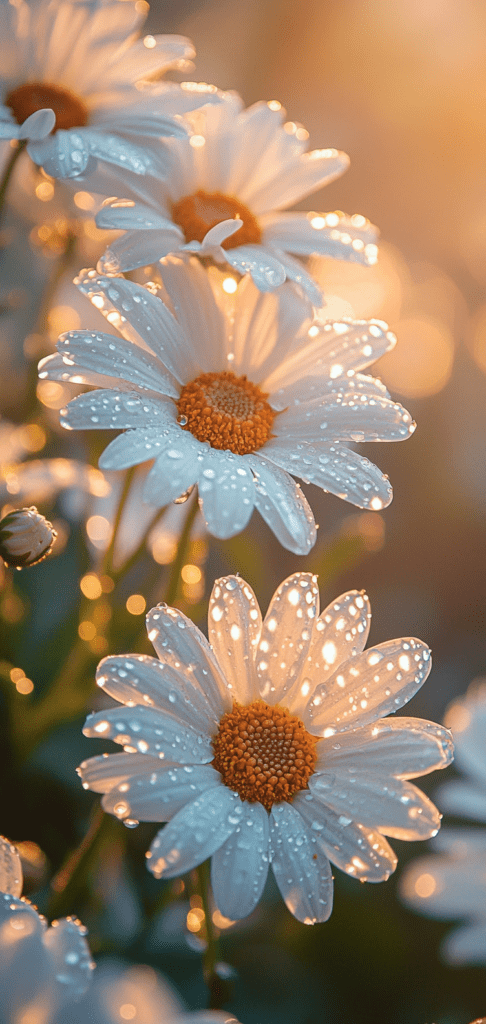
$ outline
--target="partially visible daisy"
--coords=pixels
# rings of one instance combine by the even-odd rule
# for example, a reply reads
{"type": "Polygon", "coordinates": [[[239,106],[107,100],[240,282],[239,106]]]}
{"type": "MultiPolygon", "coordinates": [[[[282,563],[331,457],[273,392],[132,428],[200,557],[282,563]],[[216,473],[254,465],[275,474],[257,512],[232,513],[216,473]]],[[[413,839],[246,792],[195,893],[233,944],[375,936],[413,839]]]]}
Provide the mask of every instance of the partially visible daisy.
{"type": "Polygon", "coordinates": [[[141,91],[137,84],[169,69],[187,67],[194,50],[189,40],[178,36],[138,36],[148,11],[148,5],[126,0],[23,0],[17,3],[0,0],[0,140],[28,140],[27,150],[33,161],[54,177],[75,177],[93,168],[97,160],[140,174],[161,173],[166,169],[165,149],[159,142],[157,150],[148,146],[148,141],[165,136],[185,137],[187,133],[179,119],[174,121],[174,114],[181,114],[213,96],[215,89],[185,89],[177,85],[154,85],[141,91]]]}
{"type": "Polygon", "coordinates": [[[284,113],[279,102],[257,103],[245,110],[237,93],[221,93],[221,104],[205,107],[187,117],[193,131],[190,139],[169,142],[170,171],[163,180],[152,176],[136,186],[138,195],[130,197],[126,190],[120,199],[109,199],[97,217],[98,226],[126,230],[124,235],[111,244],[98,266],[103,272],[114,273],[150,264],[169,253],[182,250],[213,257],[217,262],[228,263],[241,274],[250,273],[260,290],[273,290],[287,279],[298,282],[316,306],[322,305],[322,293],[300,260],[294,258],[316,254],[365,263],[376,263],[376,230],[362,215],[348,217],[341,213],[281,212],[342,174],[350,164],[347,155],[334,149],[307,151],[308,131],[290,121],[284,124],[284,113]]]}
{"type": "Polygon", "coordinates": [[[84,787],[103,793],[102,807],[119,818],[169,822],[152,842],[147,866],[158,879],[182,875],[212,856],[212,887],[217,907],[223,915],[235,921],[251,913],[261,897],[270,865],[286,905],[295,917],[307,924],[325,921],[331,913],[333,888],[330,861],[355,879],[379,882],[390,876],[397,860],[384,835],[406,840],[426,839],[438,831],[441,816],[427,797],[408,780],[445,766],[453,756],[450,735],[443,727],[419,719],[383,718],[406,703],[427,679],[431,652],[417,639],[394,640],[364,651],[371,617],[367,596],[354,590],[339,597],[320,614],[316,576],[298,572],[279,585],[263,621],[254,593],[242,578],[231,576],[215,581],[208,614],[209,641],[180,611],[161,604],[147,616],[148,634],[161,661],[142,655],[109,656],[99,665],[97,684],[121,705],[89,716],[84,731],[86,736],[113,739],[125,752],[92,758],[79,767],[84,787]]]}
{"type": "Polygon", "coordinates": [[[121,339],[94,331],[72,331],[60,337],[58,354],[46,357],[39,365],[40,377],[103,387],[76,397],[61,414],[62,425],[69,429],[115,429],[124,431],[107,447],[100,460],[101,469],[121,469],[155,459],[144,486],[144,500],[159,507],[175,499],[197,482],[206,527],[213,535],[227,539],[244,529],[255,506],[283,545],[300,555],[308,552],[316,540],[313,514],[291,473],[363,508],[381,509],[392,500],[389,481],[371,462],[348,447],[349,442],[405,439],[415,429],[409,413],[391,399],[382,383],[359,372],[394,345],[395,338],[380,321],[312,323],[309,304],[287,287],[278,296],[260,293],[248,277],[238,285],[232,314],[217,302],[222,290],[197,261],[167,257],[160,269],[165,289],[159,295],[124,278],[113,279],[85,270],[76,283],[122,335],[121,339]]]}
{"type": "Polygon", "coordinates": [[[86,929],[72,917],[53,922],[49,928],[45,919],[27,899],[21,897],[23,881],[20,857],[16,847],[0,836],[0,1005],[4,1024],[17,1024],[22,1020],[38,1020],[45,1024],[51,1024],[60,1010],[65,1021],[67,1009],[86,992],[90,984],[93,965],[85,937],[86,929]]]}
{"type": "MultiPolygon", "coordinates": [[[[486,830],[447,828],[435,843],[436,854],[412,862],[401,881],[403,899],[417,911],[438,918],[466,918],[466,924],[450,933],[443,942],[442,949],[445,960],[458,965],[486,962],[486,830]]],[[[465,695],[450,705],[445,716],[446,725],[452,730],[455,747],[455,765],[465,774],[465,778],[451,780],[440,787],[435,796],[442,810],[455,815],[486,823],[486,682],[480,679],[472,684],[465,695]]]]}

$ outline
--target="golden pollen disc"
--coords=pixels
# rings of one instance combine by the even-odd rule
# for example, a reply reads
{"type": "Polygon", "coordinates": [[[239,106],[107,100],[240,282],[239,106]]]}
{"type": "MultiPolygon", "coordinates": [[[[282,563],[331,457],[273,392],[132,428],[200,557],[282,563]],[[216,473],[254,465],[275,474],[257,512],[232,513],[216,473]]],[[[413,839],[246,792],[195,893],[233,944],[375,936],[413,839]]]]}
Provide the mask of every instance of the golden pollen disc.
{"type": "Polygon", "coordinates": [[[39,109],[51,108],[56,116],[56,123],[53,133],[60,129],[68,129],[85,126],[88,121],[88,110],[84,103],[74,94],[67,89],[41,82],[40,83],[32,82],[20,86],[9,93],[5,100],[5,105],[11,109],[18,124],[22,124],[24,120],[39,109]]]}
{"type": "Polygon", "coordinates": [[[261,391],[259,387],[247,380],[246,376],[237,377],[231,370],[218,373],[203,373],[183,387],[177,404],[179,424],[202,442],[208,442],[214,448],[230,451],[242,455],[256,451],[264,445],[271,435],[271,428],[276,414],[267,402],[268,394],[261,391]]]}
{"type": "Polygon", "coordinates": [[[231,236],[221,243],[224,249],[230,249],[241,245],[261,243],[261,230],[257,220],[246,206],[241,203],[234,197],[225,195],[219,192],[209,193],[199,189],[197,192],[181,199],[173,205],[172,212],[173,219],[181,228],[188,243],[195,240],[202,242],[207,232],[222,221],[238,217],[243,223],[242,227],[231,236]]]}
{"type": "Polygon", "coordinates": [[[215,756],[212,764],[220,773],[226,786],[237,792],[241,799],[251,802],[259,802],[269,811],[274,803],[288,800],[296,793],[306,788],[310,776],[314,773],[317,756],[315,747],[318,739],[307,732],[301,720],[279,705],[271,706],[258,699],[247,707],[235,703],[232,711],[224,714],[220,722],[219,731],[213,742],[215,756]]]}

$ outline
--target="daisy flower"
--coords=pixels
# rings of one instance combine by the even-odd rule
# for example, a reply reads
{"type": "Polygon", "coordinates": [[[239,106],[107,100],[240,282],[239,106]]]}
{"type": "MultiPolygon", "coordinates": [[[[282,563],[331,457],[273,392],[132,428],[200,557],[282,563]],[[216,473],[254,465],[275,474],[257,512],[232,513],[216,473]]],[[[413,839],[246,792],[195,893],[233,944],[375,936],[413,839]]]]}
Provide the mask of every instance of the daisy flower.
{"type": "Polygon", "coordinates": [[[176,36],[137,36],[148,12],[148,4],[123,0],[19,0],[16,4],[0,0],[0,140],[27,140],[27,150],[33,161],[54,177],[76,177],[93,167],[95,159],[140,174],[163,172],[166,167],[165,151],[159,142],[157,150],[148,147],[148,140],[170,135],[185,138],[186,130],[174,117],[212,97],[215,89],[182,88],[176,84],[146,86],[146,91],[139,89],[140,80],[161,74],[168,69],[185,67],[194,50],[189,40],[176,36]]]}
{"type": "Polygon", "coordinates": [[[123,278],[102,277],[93,270],[83,272],[76,283],[121,334],[122,338],[94,331],[72,331],[60,337],[57,353],[39,363],[40,377],[103,387],[76,397],[61,413],[61,424],[69,429],[116,429],[124,431],[106,448],[99,462],[101,469],[121,469],[154,459],[144,487],[144,501],[159,507],[175,499],[196,483],[208,532],[225,539],[244,529],[255,506],[284,546],[300,555],[308,552],[316,539],[315,520],[304,496],[289,474],[295,475],[364,508],[381,509],[391,501],[392,492],[387,478],[369,461],[349,448],[348,442],[405,439],[415,429],[409,413],[391,399],[382,383],[359,372],[395,344],[395,339],[384,324],[376,321],[312,323],[308,303],[286,287],[278,296],[259,292],[248,277],[240,282],[230,312],[219,301],[224,294],[219,283],[195,260],[165,259],[160,269],[164,287],[160,295],[123,278]]]}
{"type": "MultiPolygon", "coordinates": [[[[421,913],[442,919],[465,918],[467,923],[448,934],[442,945],[444,960],[457,965],[486,963],[486,830],[447,828],[434,844],[435,854],[414,861],[401,879],[402,897],[407,904],[421,913]]],[[[440,787],[436,795],[438,802],[442,809],[456,816],[470,818],[482,823],[486,823],[486,683],[480,680],[472,684],[465,695],[451,704],[446,712],[445,721],[453,733],[455,749],[455,764],[466,778],[451,780],[440,787]]]]}
{"type": "Polygon", "coordinates": [[[89,987],[93,965],[85,937],[86,929],[72,917],[53,922],[48,928],[45,919],[27,899],[21,897],[23,882],[21,860],[16,847],[0,836],[0,1002],[3,1022],[14,1024],[29,1017],[43,1022],[49,1024],[60,1009],[65,1013],[68,1005],[80,998],[89,987]]]}
{"type": "Polygon", "coordinates": [[[303,923],[325,922],[333,908],[331,862],[356,879],[378,882],[387,878],[396,867],[396,857],[383,835],[405,840],[426,839],[438,830],[441,816],[425,795],[407,780],[445,766],[453,756],[450,735],[445,728],[416,718],[383,719],[406,703],[425,681],[430,668],[430,651],[418,639],[397,639],[364,651],[371,616],[366,594],[352,591],[339,597],[319,615],[319,595],[315,576],[297,572],[279,585],[263,621],[253,591],[241,578],[230,576],[215,582],[209,605],[209,641],[180,611],[161,604],[147,614],[148,634],[161,661],[143,655],[109,656],[99,665],[97,684],[121,705],[88,717],[84,731],[86,736],[109,738],[124,747],[124,753],[94,757],[79,768],[84,787],[103,793],[102,807],[119,818],[170,822],[156,836],[147,855],[149,869],[158,879],[181,875],[212,856],[212,889],[218,909],[234,921],[252,913],[262,894],[270,864],[288,910],[303,923]]]}
{"type": "Polygon", "coordinates": [[[97,218],[98,226],[125,230],[125,234],[110,245],[98,269],[112,274],[150,264],[169,253],[181,250],[191,251],[230,265],[241,274],[250,273],[259,289],[272,290],[288,279],[299,283],[315,305],[322,305],[321,291],[296,256],[320,255],[372,264],[376,261],[376,230],[363,216],[348,217],[341,213],[281,212],[342,174],[350,162],[345,154],[332,149],[306,151],[307,131],[291,122],[283,123],[284,113],[279,102],[257,103],[245,110],[237,93],[221,93],[221,103],[187,116],[193,132],[190,139],[169,142],[170,171],[162,182],[159,177],[146,178],[133,198],[109,199],[97,218]]]}

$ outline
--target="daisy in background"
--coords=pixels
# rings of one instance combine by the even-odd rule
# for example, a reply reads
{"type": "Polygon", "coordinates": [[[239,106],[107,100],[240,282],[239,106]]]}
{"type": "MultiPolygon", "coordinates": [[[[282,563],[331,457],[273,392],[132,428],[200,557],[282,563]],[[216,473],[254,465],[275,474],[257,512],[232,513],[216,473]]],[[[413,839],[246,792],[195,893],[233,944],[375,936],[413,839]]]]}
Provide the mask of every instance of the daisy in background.
{"type": "Polygon", "coordinates": [[[96,218],[99,227],[125,230],[125,234],[110,245],[98,267],[104,273],[116,273],[150,264],[169,253],[187,250],[229,265],[240,274],[250,273],[256,285],[263,291],[272,290],[288,279],[299,283],[316,306],[322,306],[322,292],[298,258],[317,254],[371,264],[377,262],[376,230],[363,216],[348,217],[341,213],[281,212],[341,175],[349,166],[348,156],[333,149],[307,151],[308,131],[292,122],[284,123],[284,112],[279,102],[257,103],[245,110],[237,93],[220,93],[221,104],[206,106],[186,117],[192,131],[191,138],[169,142],[170,168],[164,179],[153,175],[134,185],[135,192],[121,191],[119,199],[109,199],[96,218]]]}
{"type": "Polygon", "coordinates": [[[79,767],[84,787],[103,793],[102,807],[119,818],[170,822],[155,838],[147,855],[149,869],[159,879],[184,874],[212,856],[212,888],[217,907],[224,916],[234,921],[251,913],[261,897],[270,865],[286,905],[295,917],[308,924],[325,921],[331,913],[333,888],[330,862],[360,881],[382,882],[395,870],[396,858],[384,835],[406,840],[426,839],[437,832],[441,817],[431,801],[408,780],[446,766],[452,758],[451,734],[440,725],[412,718],[383,719],[406,703],[427,679],[431,653],[418,639],[397,639],[364,651],[371,617],[367,596],[354,590],[339,597],[320,614],[316,576],[298,572],[279,585],[263,621],[253,591],[239,576],[217,579],[210,599],[208,617],[209,641],[180,611],[161,604],[147,616],[148,633],[160,660],[141,655],[109,656],[98,666],[97,684],[121,705],[88,717],[84,731],[86,736],[108,738],[123,746],[124,753],[93,757],[79,767]]]}
{"type": "MultiPolygon", "coordinates": [[[[457,966],[472,964],[486,964],[486,828],[447,828],[434,843],[435,854],[415,860],[407,869],[401,880],[402,897],[412,908],[432,917],[466,919],[466,923],[449,934],[442,944],[442,953],[445,960],[457,966]]],[[[444,720],[454,735],[456,766],[465,774],[465,778],[452,780],[441,786],[436,795],[440,807],[448,813],[486,823],[486,681],[480,680],[473,683],[464,696],[450,705],[444,720]]]]}
{"type": "Polygon", "coordinates": [[[14,1024],[29,1020],[52,1024],[59,1013],[59,1019],[65,1021],[67,1012],[71,1012],[73,1002],[83,996],[91,982],[91,974],[94,966],[85,937],[86,929],[72,917],[53,922],[49,928],[45,919],[28,900],[22,897],[23,877],[20,856],[14,845],[0,836],[0,1002],[3,1023],[14,1024]]]}
{"type": "Polygon", "coordinates": [[[209,276],[198,261],[169,257],[159,266],[164,288],[160,290],[84,271],[77,280],[78,287],[120,332],[121,338],[94,331],[72,331],[60,337],[57,354],[45,358],[39,365],[40,378],[101,386],[99,390],[77,396],[61,413],[61,424],[69,429],[115,429],[124,431],[106,448],[99,462],[101,469],[122,469],[155,459],[144,484],[144,501],[159,507],[177,498],[197,482],[205,524],[211,534],[226,539],[245,529],[255,506],[283,545],[298,554],[307,553],[316,541],[316,527],[310,507],[290,473],[364,508],[381,509],[392,500],[388,479],[370,462],[347,446],[349,442],[406,439],[415,429],[409,413],[391,399],[382,383],[360,372],[396,343],[385,324],[376,321],[312,323],[309,304],[287,286],[277,295],[260,293],[247,276],[236,289],[231,310],[226,309],[219,277],[209,276]]]}
{"type": "Polygon", "coordinates": [[[164,173],[167,168],[165,148],[159,141],[162,136],[185,137],[187,133],[178,115],[206,101],[214,101],[216,89],[204,86],[150,83],[146,81],[172,68],[184,69],[195,52],[189,40],[178,36],[137,36],[150,8],[144,0],[19,0],[15,3],[0,0],[0,140],[27,140],[27,151],[34,162],[54,177],[75,178],[84,173],[91,174],[98,161],[130,171],[137,175],[164,173]],[[157,139],[157,148],[149,147],[148,141],[157,139]]]}

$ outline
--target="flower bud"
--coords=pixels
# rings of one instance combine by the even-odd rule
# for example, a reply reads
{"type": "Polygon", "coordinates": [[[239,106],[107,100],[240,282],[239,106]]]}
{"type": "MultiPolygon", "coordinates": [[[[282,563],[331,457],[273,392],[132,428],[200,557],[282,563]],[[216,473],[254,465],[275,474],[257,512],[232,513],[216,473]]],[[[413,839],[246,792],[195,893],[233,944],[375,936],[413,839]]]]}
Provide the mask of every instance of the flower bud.
{"type": "Polygon", "coordinates": [[[9,513],[0,520],[0,556],[7,566],[20,568],[36,564],[50,553],[57,535],[51,523],[44,518],[34,507],[15,510],[9,513]]]}

